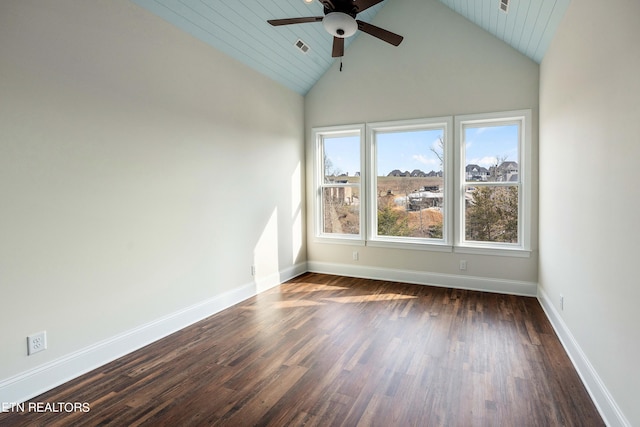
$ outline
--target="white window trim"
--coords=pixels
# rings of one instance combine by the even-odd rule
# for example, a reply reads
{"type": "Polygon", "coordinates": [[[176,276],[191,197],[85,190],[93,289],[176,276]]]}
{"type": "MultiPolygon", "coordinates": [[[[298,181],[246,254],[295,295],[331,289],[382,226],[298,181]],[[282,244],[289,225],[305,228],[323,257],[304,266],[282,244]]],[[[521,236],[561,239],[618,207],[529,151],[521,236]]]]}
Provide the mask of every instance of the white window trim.
{"type": "Polygon", "coordinates": [[[377,191],[375,179],[377,168],[376,143],[375,133],[382,132],[407,131],[429,129],[443,129],[444,145],[444,158],[443,171],[452,170],[453,162],[452,142],[453,120],[452,116],[432,118],[369,123],[365,126],[367,139],[365,145],[368,175],[373,177],[365,182],[367,198],[366,208],[367,246],[388,247],[404,249],[416,249],[451,252],[452,250],[453,223],[451,219],[454,205],[453,200],[453,173],[444,173],[444,218],[443,239],[412,238],[408,237],[381,236],[377,235],[377,191]]]}
{"type": "Polygon", "coordinates": [[[531,163],[531,109],[501,112],[464,115],[411,120],[391,121],[312,128],[314,166],[314,241],[320,243],[341,244],[457,253],[515,257],[531,257],[531,243],[532,172],[531,163]],[[445,130],[445,177],[445,221],[442,240],[385,236],[377,236],[377,212],[375,208],[376,192],[375,183],[368,178],[375,175],[376,166],[374,133],[382,130],[386,131],[420,129],[444,124],[445,130]],[[487,242],[466,242],[463,237],[465,168],[461,165],[463,157],[463,126],[470,124],[497,124],[520,123],[519,169],[520,186],[519,197],[519,244],[487,242]],[[322,137],[335,136],[360,135],[360,229],[358,235],[323,233],[322,194],[324,179],[322,165],[322,137]]]}
{"type": "Polygon", "coordinates": [[[323,243],[332,243],[354,245],[365,245],[365,221],[364,217],[366,210],[364,204],[366,197],[362,197],[365,192],[364,187],[366,171],[364,167],[365,161],[365,124],[356,124],[354,125],[348,125],[324,127],[312,128],[312,138],[314,145],[314,188],[315,194],[314,201],[314,229],[315,241],[323,243]],[[322,194],[322,189],[326,187],[324,183],[323,164],[323,138],[327,136],[356,136],[357,134],[360,139],[360,183],[357,185],[348,185],[352,187],[359,187],[359,192],[361,196],[359,218],[359,234],[345,234],[325,233],[323,229],[322,194]]]}
{"type": "Polygon", "coordinates": [[[455,169],[457,173],[457,193],[455,211],[455,229],[456,233],[454,247],[455,253],[494,255],[521,257],[529,257],[531,252],[531,166],[531,110],[516,110],[503,112],[455,116],[455,169]],[[519,244],[486,242],[472,242],[464,240],[464,189],[466,182],[464,159],[464,126],[469,125],[480,125],[485,124],[492,125],[509,124],[518,123],[520,127],[519,149],[519,157],[518,161],[520,186],[519,197],[519,222],[518,227],[519,244]]]}

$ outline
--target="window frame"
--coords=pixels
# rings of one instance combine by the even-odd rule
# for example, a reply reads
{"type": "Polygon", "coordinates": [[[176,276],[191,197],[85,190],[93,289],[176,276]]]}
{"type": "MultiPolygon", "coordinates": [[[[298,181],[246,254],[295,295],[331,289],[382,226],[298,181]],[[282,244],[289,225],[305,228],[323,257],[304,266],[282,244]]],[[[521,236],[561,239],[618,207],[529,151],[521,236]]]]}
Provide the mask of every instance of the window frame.
{"type": "MultiPolygon", "coordinates": [[[[455,165],[457,180],[456,189],[455,226],[456,236],[454,244],[454,252],[526,257],[530,256],[531,238],[531,145],[531,110],[515,110],[502,112],[474,114],[455,116],[455,165]],[[465,188],[467,184],[465,153],[466,144],[464,131],[467,126],[472,127],[511,125],[519,124],[518,153],[518,243],[467,241],[465,235],[465,188]]],[[[482,182],[481,186],[500,187],[514,186],[513,182],[482,182]]]]}
{"type": "Polygon", "coordinates": [[[365,183],[368,199],[367,209],[365,213],[367,229],[367,245],[374,246],[407,249],[418,249],[451,252],[451,244],[453,233],[453,223],[451,214],[454,206],[453,199],[453,174],[445,172],[452,169],[453,162],[452,145],[453,118],[449,116],[432,118],[366,123],[367,139],[365,143],[367,167],[369,179],[365,183]],[[444,158],[442,169],[444,174],[443,239],[434,239],[418,237],[383,236],[377,234],[378,227],[377,216],[378,212],[377,205],[377,142],[376,133],[406,132],[433,129],[442,129],[444,142],[443,153],[444,158]]]}
{"type": "MultiPolygon", "coordinates": [[[[460,253],[517,257],[531,257],[532,181],[532,113],[530,109],[407,120],[388,121],[312,128],[313,153],[314,217],[314,242],[327,243],[460,253]],[[444,124],[444,197],[443,240],[415,237],[377,236],[377,175],[375,133],[381,131],[433,129],[444,124]],[[466,125],[489,126],[519,123],[518,160],[519,171],[518,196],[518,243],[466,241],[464,227],[464,189],[467,184],[464,157],[464,129],[466,125]],[[324,184],[323,137],[330,137],[349,136],[359,136],[360,156],[360,180],[358,184],[324,184]],[[345,186],[358,188],[360,196],[359,211],[359,234],[324,233],[323,188],[345,186]]],[[[514,183],[500,183],[499,186],[508,186],[514,183]]]]}
{"type": "Polygon", "coordinates": [[[314,217],[315,239],[321,242],[341,243],[353,245],[365,245],[365,224],[364,213],[366,212],[365,203],[366,198],[364,189],[365,175],[364,161],[365,153],[364,147],[365,141],[365,125],[360,123],[355,125],[347,125],[313,128],[312,133],[312,138],[314,142],[314,188],[315,192],[314,217]],[[324,182],[324,137],[342,137],[359,136],[360,157],[359,161],[360,169],[360,181],[356,184],[328,184],[324,182]],[[323,194],[325,188],[337,188],[346,187],[357,188],[360,194],[359,215],[359,234],[329,233],[324,232],[324,209],[323,194]]]}

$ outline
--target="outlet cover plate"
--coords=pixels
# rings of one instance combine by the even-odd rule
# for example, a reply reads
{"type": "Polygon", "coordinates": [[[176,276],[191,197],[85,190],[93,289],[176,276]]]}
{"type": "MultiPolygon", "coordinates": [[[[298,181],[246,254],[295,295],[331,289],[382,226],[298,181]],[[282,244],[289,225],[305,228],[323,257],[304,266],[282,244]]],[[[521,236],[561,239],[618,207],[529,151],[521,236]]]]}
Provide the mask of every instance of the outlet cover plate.
{"type": "Polygon", "coordinates": [[[46,350],[47,346],[46,331],[42,331],[37,333],[27,336],[27,354],[30,355],[46,350]]]}

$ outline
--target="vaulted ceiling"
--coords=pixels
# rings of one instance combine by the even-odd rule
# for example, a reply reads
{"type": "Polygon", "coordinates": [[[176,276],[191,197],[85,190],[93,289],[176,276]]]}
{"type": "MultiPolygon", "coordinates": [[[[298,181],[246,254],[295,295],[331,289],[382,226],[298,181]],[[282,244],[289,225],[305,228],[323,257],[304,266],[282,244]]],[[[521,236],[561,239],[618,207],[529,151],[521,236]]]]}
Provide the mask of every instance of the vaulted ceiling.
{"type": "MultiPolygon", "coordinates": [[[[325,30],[322,23],[311,23],[274,27],[265,22],[270,19],[324,15],[320,1],[307,2],[299,0],[131,0],[186,32],[233,57],[274,80],[303,95],[307,93],[336,59],[331,57],[332,38],[325,30]],[[304,54],[295,44],[300,40],[310,48],[304,54]]],[[[437,0],[513,47],[536,62],[540,63],[562,18],[570,0],[509,0],[506,14],[499,5],[506,0],[437,0]]],[[[374,17],[382,7],[393,9],[393,3],[403,0],[385,0],[359,14],[357,19],[375,24],[374,17]]],[[[348,47],[355,38],[361,36],[359,31],[355,36],[348,38],[345,44],[345,55],[348,55],[348,47]]],[[[380,49],[393,48],[380,41],[380,49]]],[[[402,34],[401,29],[386,29],[402,34]]]]}

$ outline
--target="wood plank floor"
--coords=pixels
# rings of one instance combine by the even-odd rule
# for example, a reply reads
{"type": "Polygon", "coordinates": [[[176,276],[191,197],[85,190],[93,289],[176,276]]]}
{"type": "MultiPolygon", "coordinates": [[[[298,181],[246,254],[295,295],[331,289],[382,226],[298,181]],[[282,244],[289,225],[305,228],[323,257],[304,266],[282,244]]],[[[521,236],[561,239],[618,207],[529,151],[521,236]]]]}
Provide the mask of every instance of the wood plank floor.
{"type": "Polygon", "coordinates": [[[0,425],[85,426],[184,426],[193,425],[264,426],[600,426],[604,424],[536,299],[513,296],[308,273],[200,322],[37,397],[31,402],[88,402],[90,412],[58,413],[17,412],[0,414],[0,425]]]}

